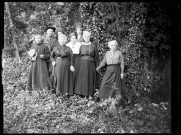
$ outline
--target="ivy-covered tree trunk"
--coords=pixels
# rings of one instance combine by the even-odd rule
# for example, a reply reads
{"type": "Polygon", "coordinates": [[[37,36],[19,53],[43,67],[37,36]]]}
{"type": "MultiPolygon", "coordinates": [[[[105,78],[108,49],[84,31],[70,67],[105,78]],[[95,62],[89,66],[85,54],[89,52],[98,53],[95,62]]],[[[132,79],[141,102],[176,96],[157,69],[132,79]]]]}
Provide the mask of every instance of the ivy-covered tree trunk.
{"type": "MultiPolygon", "coordinates": [[[[140,42],[143,40],[143,35],[144,25],[145,19],[143,15],[145,14],[146,10],[143,3],[130,3],[108,2],[104,3],[98,2],[99,3],[93,2],[85,2],[80,4],[80,11],[83,22],[84,30],[91,31],[92,35],[92,42],[97,45],[99,53],[98,65],[99,64],[108,48],[107,45],[110,40],[117,40],[120,48],[124,56],[125,66],[125,73],[133,72],[136,74],[129,74],[123,81],[124,88],[123,88],[126,93],[125,95],[132,101],[136,101],[131,97],[137,97],[139,98],[145,86],[148,81],[145,81],[144,75],[145,75],[143,70],[144,64],[142,57],[141,59],[142,53],[142,46],[140,42]],[[129,85],[129,88],[125,87],[129,85]]],[[[98,76],[99,84],[101,83],[101,78],[102,77],[98,76]]],[[[104,72],[104,69],[101,71],[104,72]]]]}
{"type": "Polygon", "coordinates": [[[12,30],[13,41],[12,42],[14,46],[16,49],[16,56],[17,56],[20,63],[21,63],[21,59],[20,59],[18,47],[16,41],[16,36],[15,35],[13,22],[11,16],[11,14],[8,2],[5,2],[6,9],[8,14],[10,23],[10,27],[12,30]]]}

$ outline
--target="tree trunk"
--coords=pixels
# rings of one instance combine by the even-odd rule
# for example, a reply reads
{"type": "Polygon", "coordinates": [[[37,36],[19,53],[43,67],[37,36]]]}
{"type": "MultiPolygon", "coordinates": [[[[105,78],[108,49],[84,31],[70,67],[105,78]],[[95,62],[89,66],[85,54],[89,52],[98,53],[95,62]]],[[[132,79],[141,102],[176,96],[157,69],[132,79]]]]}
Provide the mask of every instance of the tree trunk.
{"type": "Polygon", "coordinates": [[[9,17],[10,23],[10,28],[12,29],[13,43],[13,44],[16,49],[16,58],[17,56],[20,63],[21,63],[20,56],[19,57],[19,52],[16,41],[14,29],[14,25],[12,19],[10,10],[9,5],[9,3],[7,2],[5,2],[6,9],[9,17]]]}

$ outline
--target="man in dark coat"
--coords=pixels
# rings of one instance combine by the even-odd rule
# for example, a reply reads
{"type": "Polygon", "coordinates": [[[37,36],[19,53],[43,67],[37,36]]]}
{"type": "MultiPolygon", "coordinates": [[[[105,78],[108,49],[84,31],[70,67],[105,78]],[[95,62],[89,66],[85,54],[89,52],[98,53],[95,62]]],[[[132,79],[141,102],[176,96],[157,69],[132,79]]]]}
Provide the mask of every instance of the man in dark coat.
{"type": "MultiPolygon", "coordinates": [[[[58,46],[58,40],[56,39],[57,35],[55,33],[56,28],[52,27],[47,27],[45,31],[46,31],[46,33],[43,38],[44,39],[44,43],[49,49],[50,53],[51,53],[54,47],[58,46]]],[[[47,59],[48,70],[49,72],[49,77],[52,73],[52,64],[50,59],[51,58],[47,59]]]]}

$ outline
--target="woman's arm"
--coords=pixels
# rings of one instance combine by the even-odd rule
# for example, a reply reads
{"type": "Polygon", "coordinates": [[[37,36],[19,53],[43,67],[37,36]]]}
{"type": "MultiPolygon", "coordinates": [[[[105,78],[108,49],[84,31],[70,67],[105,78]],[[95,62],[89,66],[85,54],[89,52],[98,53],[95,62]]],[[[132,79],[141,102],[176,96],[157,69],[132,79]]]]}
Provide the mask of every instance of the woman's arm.
{"type": "Polygon", "coordinates": [[[79,55],[81,55],[81,51],[82,45],[80,42],[79,53],[79,55]]]}
{"type": "Polygon", "coordinates": [[[96,69],[97,70],[98,70],[103,67],[107,64],[106,59],[106,54],[108,53],[106,53],[103,59],[99,65],[96,69]]]}
{"type": "Polygon", "coordinates": [[[73,52],[70,47],[68,47],[68,51],[70,59],[70,62],[73,67],[73,52]]]}
{"type": "Polygon", "coordinates": [[[49,58],[50,58],[50,52],[48,47],[46,46],[45,46],[43,54],[43,59],[45,60],[49,58]]]}
{"type": "Polygon", "coordinates": [[[99,56],[97,46],[95,46],[94,53],[95,53],[94,58],[95,63],[96,67],[98,66],[99,56]]]}
{"type": "Polygon", "coordinates": [[[121,70],[121,74],[124,74],[124,61],[123,56],[120,50],[120,58],[121,64],[120,62],[121,70]]]}
{"type": "Polygon", "coordinates": [[[50,56],[50,58],[51,62],[55,61],[55,50],[56,46],[51,53],[50,56]]]}
{"type": "Polygon", "coordinates": [[[69,55],[70,61],[70,69],[73,73],[75,70],[75,69],[73,65],[73,52],[69,46],[68,48],[69,55]]]}

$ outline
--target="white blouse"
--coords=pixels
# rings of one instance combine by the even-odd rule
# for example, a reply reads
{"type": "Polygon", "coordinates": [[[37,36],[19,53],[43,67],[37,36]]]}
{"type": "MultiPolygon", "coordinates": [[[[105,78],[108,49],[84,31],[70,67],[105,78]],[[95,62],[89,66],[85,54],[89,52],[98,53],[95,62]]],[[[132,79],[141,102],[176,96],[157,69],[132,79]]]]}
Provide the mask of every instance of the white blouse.
{"type": "Polygon", "coordinates": [[[81,35],[77,35],[77,36],[78,41],[81,37],[81,35]]]}
{"type": "Polygon", "coordinates": [[[79,42],[77,42],[74,44],[73,44],[70,42],[65,45],[69,47],[72,49],[74,55],[75,54],[79,54],[79,50],[81,45],[79,42]]]}

